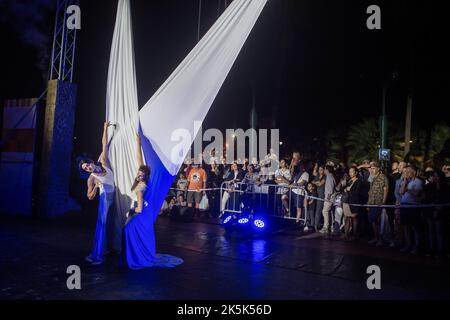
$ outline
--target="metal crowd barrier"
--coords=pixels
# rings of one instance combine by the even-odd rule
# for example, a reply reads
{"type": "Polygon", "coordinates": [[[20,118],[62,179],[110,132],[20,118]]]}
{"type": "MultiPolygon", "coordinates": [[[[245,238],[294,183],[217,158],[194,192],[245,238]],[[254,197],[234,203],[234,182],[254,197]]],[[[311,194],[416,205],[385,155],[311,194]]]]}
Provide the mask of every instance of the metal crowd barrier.
{"type": "Polygon", "coordinates": [[[259,185],[253,184],[248,184],[240,182],[230,182],[224,181],[221,186],[220,191],[221,206],[220,211],[222,215],[226,212],[241,214],[245,212],[252,212],[255,214],[265,214],[265,215],[288,220],[296,220],[306,225],[308,204],[297,202],[307,196],[304,187],[296,186],[288,186],[273,184],[263,184],[259,185]],[[284,211],[283,197],[286,197],[288,212],[284,211]],[[301,216],[297,219],[297,206],[302,208],[301,216]],[[299,195],[298,199],[294,193],[299,195]]]}
{"type": "MultiPolygon", "coordinates": [[[[230,182],[226,181],[222,183],[220,188],[214,188],[200,189],[201,192],[206,191],[210,196],[212,192],[219,195],[219,213],[224,214],[225,212],[234,213],[238,215],[250,210],[254,213],[263,214],[269,216],[291,220],[297,220],[296,216],[297,203],[293,201],[292,191],[298,192],[303,196],[307,196],[303,187],[283,186],[272,184],[252,185],[240,182],[230,182]],[[282,202],[282,195],[286,195],[288,199],[288,209],[289,215],[282,212],[283,205],[282,202]]],[[[302,215],[298,220],[306,224],[306,213],[307,207],[303,203],[302,208],[302,215]]],[[[180,191],[184,193],[185,197],[187,192],[196,190],[185,190],[174,188],[169,189],[175,194],[180,191]]]]}
{"type": "MultiPolygon", "coordinates": [[[[245,213],[263,214],[272,217],[289,220],[296,220],[306,225],[308,208],[307,203],[300,204],[302,210],[301,215],[298,219],[296,209],[299,204],[294,202],[296,197],[294,193],[301,195],[301,199],[315,199],[317,206],[318,201],[325,202],[331,201],[308,195],[304,187],[272,184],[249,184],[241,182],[234,182],[226,181],[222,183],[220,188],[215,188],[201,189],[200,191],[206,191],[209,197],[213,192],[215,197],[219,193],[219,212],[221,216],[226,212],[238,215],[245,213]],[[288,213],[283,212],[282,195],[287,196],[288,209],[288,213]]],[[[339,193],[333,201],[332,209],[330,213],[330,221],[339,223],[337,224],[342,228],[344,215],[339,193]]],[[[446,207],[450,206],[450,204],[431,204],[409,205],[378,205],[356,204],[349,205],[370,208],[370,207],[391,208],[417,208],[446,207]]],[[[172,191],[190,191],[198,191],[196,190],[182,190],[173,188],[172,191]]]]}

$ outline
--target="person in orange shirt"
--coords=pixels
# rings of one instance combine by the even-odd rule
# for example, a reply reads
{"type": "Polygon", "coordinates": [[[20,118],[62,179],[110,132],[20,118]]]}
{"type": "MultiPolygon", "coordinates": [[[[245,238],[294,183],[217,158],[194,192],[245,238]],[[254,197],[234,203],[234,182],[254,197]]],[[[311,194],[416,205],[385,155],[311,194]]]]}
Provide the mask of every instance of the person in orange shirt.
{"type": "Polygon", "coordinates": [[[206,171],[197,164],[195,164],[191,169],[188,176],[187,193],[187,197],[188,207],[192,207],[192,203],[195,202],[195,206],[196,210],[198,210],[203,195],[207,193],[201,190],[206,188],[207,176],[206,171]]]}

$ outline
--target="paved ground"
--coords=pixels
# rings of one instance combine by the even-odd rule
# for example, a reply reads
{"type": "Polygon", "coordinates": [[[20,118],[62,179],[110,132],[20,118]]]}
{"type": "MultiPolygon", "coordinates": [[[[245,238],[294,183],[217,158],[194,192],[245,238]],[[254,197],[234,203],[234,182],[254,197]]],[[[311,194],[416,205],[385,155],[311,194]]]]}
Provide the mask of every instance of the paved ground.
{"type": "Polygon", "coordinates": [[[153,268],[137,271],[132,271],[119,266],[117,257],[111,257],[103,266],[91,266],[83,261],[90,248],[95,225],[95,213],[85,214],[72,214],[63,219],[50,221],[35,221],[13,218],[0,217],[0,299],[165,299],[169,300],[178,299],[284,299],[449,299],[450,293],[449,263],[436,261],[432,258],[402,254],[393,249],[372,247],[363,242],[351,243],[324,238],[317,234],[305,236],[290,232],[261,236],[246,235],[234,232],[227,232],[219,225],[201,222],[184,223],[171,221],[166,218],[159,218],[156,228],[158,252],[171,254],[183,258],[186,263],[176,268],[153,268]],[[66,267],[75,264],[82,268],[82,290],[74,292],[66,289],[66,267]],[[374,264],[380,266],[382,290],[371,291],[366,288],[366,267],[374,264]]]}

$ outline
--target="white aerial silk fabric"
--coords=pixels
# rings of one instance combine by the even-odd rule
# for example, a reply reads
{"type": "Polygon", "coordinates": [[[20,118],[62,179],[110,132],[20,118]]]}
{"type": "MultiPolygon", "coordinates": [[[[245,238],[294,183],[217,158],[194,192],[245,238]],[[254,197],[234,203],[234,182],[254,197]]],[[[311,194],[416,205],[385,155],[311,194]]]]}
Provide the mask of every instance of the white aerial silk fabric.
{"type": "Polygon", "coordinates": [[[180,168],[190,148],[199,128],[194,128],[194,121],[203,122],[211,106],[245,42],[265,5],[268,0],[234,0],[214,25],[142,109],[140,113],[140,123],[143,134],[150,142],[154,150],[161,160],[168,172],[172,175],[176,175],[180,168]],[[172,135],[177,128],[190,131],[191,138],[183,141],[172,141],[172,135]],[[175,153],[174,150],[181,150],[175,153]]]}
{"type": "Polygon", "coordinates": [[[136,149],[136,138],[138,118],[138,104],[134,52],[133,44],[132,23],[129,0],[119,0],[118,4],[115,28],[112,42],[107,83],[106,114],[106,119],[115,125],[108,132],[110,141],[109,148],[109,159],[116,186],[114,205],[109,216],[110,239],[115,250],[121,250],[121,233],[126,220],[126,215],[132,205],[134,194],[131,190],[134,178],[137,172],[136,149]]]}
{"type": "Polygon", "coordinates": [[[114,209],[114,248],[120,250],[121,246],[121,230],[125,223],[126,214],[130,208],[134,196],[130,190],[137,171],[135,135],[138,129],[143,137],[143,150],[146,161],[152,168],[147,202],[151,205],[151,215],[156,215],[172,181],[178,172],[198,131],[194,126],[194,122],[203,122],[205,117],[266,3],[268,0],[234,0],[214,25],[142,109],[138,114],[138,107],[130,4],[130,0],[119,0],[115,27],[111,50],[107,89],[107,119],[117,126],[109,133],[110,141],[109,156],[110,164],[115,176],[116,192],[114,209]],[[190,131],[191,137],[182,141],[181,149],[179,141],[172,141],[172,134],[177,129],[184,129],[190,131]],[[172,153],[176,147],[182,150],[175,158],[172,153]]]}

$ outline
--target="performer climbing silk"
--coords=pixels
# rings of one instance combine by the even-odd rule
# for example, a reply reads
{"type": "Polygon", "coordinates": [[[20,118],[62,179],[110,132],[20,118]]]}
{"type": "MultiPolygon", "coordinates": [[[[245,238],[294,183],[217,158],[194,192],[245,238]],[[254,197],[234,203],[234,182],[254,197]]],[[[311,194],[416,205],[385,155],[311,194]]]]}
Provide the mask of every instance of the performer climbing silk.
{"type": "Polygon", "coordinates": [[[79,165],[81,170],[90,173],[87,183],[88,187],[87,196],[89,200],[93,200],[95,197],[98,189],[100,191],[99,198],[98,216],[93,247],[91,254],[85,258],[87,261],[95,265],[100,264],[104,261],[104,257],[107,245],[106,232],[106,223],[109,210],[113,202],[115,186],[114,185],[114,176],[108,164],[108,152],[107,129],[111,124],[105,121],[102,140],[102,151],[98,163],[88,159],[81,160],[79,165]]]}
{"type": "Polygon", "coordinates": [[[136,195],[136,200],[134,208],[130,212],[128,220],[124,230],[125,248],[125,256],[128,267],[132,269],[138,269],[152,266],[173,267],[183,263],[182,259],[168,255],[156,254],[155,238],[154,231],[154,223],[156,219],[151,210],[148,201],[150,193],[148,190],[148,183],[151,171],[149,167],[145,165],[143,160],[140,136],[137,134],[137,149],[136,154],[137,158],[138,172],[133,184],[132,190],[136,195]]]}

